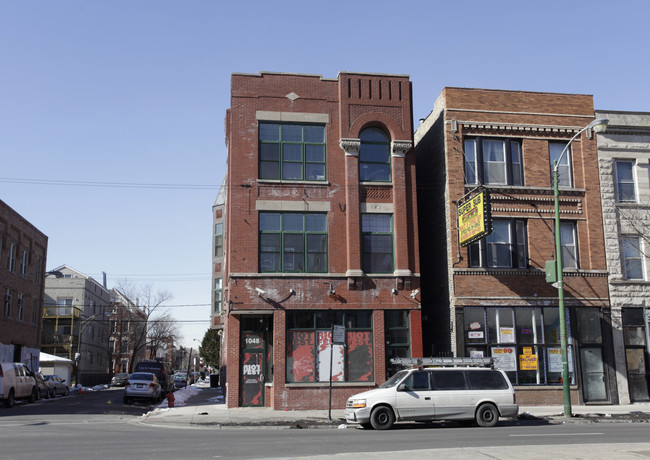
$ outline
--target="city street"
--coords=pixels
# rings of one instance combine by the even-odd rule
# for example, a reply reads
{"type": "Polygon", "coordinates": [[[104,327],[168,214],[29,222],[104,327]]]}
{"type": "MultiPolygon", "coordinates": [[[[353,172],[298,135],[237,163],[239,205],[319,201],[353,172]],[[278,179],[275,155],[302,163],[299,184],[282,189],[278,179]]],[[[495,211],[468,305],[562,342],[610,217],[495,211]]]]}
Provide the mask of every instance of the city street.
{"type": "Polygon", "coordinates": [[[494,428],[463,427],[452,423],[411,424],[398,426],[390,431],[362,430],[354,427],[314,429],[283,429],[246,427],[230,428],[176,426],[172,427],[157,427],[139,423],[142,414],[152,409],[151,405],[123,405],[122,389],[116,389],[19,405],[11,409],[0,409],[0,457],[37,459],[57,457],[88,458],[141,458],[146,459],[213,458],[288,458],[298,457],[337,458],[379,457],[390,459],[416,456],[428,458],[444,454],[445,458],[546,458],[553,456],[557,458],[626,458],[625,454],[650,457],[650,443],[646,443],[650,430],[649,423],[584,423],[550,424],[543,420],[505,421],[494,428]]]}

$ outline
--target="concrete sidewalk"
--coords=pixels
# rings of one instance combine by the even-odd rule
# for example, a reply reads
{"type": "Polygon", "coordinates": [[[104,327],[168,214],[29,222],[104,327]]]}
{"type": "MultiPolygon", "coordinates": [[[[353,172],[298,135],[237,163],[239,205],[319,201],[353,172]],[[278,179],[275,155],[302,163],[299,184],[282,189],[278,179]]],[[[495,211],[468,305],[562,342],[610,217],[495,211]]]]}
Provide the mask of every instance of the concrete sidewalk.
{"type": "MultiPolygon", "coordinates": [[[[321,410],[309,410],[283,411],[266,408],[226,408],[220,388],[210,388],[207,382],[200,382],[191,388],[191,395],[184,400],[179,400],[173,408],[168,408],[166,401],[152,411],[138,419],[138,423],[155,426],[164,426],[182,428],[227,428],[262,427],[270,429],[303,428],[347,428],[343,409],[321,410]]],[[[650,422],[650,403],[626,405],[606,405],[572,406],[573,417],[567,419],[563,414],[563,406],[520,406],[519,420],[525,421],[538,420],[547,423],[563,423],[614,422],[620,421],[631,422],[650,422]]]]}

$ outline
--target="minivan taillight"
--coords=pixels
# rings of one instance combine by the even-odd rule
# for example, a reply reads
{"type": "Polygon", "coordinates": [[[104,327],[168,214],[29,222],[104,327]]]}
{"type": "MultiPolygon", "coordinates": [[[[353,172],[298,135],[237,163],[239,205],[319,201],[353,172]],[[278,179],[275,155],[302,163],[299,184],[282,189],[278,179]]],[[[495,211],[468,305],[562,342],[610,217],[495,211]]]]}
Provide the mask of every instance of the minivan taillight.
{"type": "Polygon", "coordinates": [[[130,382],[128,380],[125,384],[125,387],[129,387],[130,386],[130,382]]]}
{"type": "Polygon", "coordinates": [[[152,382],[151,384],[150,382],[150,388],[155,388],[156,384],[152,382]]]}

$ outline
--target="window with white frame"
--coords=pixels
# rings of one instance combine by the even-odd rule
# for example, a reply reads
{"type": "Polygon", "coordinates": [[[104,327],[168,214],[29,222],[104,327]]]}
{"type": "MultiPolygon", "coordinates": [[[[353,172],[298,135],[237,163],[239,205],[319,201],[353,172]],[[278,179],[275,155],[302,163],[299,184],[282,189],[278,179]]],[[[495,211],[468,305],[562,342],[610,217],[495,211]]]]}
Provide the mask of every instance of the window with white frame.
{"type": "Polygon", "coordinates": [[[214,257],[223,257],[223,223],[216,223],[214,229],[214,236],[215,250],[214,257]]]}
{"type": "Polygon", "coordinates": [[[16,266],[16,245],[13,243],[11,243],[9,248],[8,257],[8,270],[11,272],[15,272],[16,266]]]}
{"type": "Polygon", "coordinates": [[[465,156],[465,183],[470,184],[507,185],[523,185],[523,178],[521,144],[520,140],[487,138],[472,138],[464,140],[465,156]]]}
{"type": "Polygon", "coordinates": [[[17,300],[17,320],[20,321],[24,321],[24,305],[25,299],[23,293],[18,293],[17,300]]]}
{"type": "Polygon", "coordinates": [[[27,250],[23,250],[21,264],[21,275],[26,278],[28,271],[28,252],[27,250]]]}
{"type": "Polygon", "coordinates": [[[562,251],[562,264],[563,268],[577,269],[579,267],[577,239],[576,232],[576,224],[573,222],[561,222],[560,225],[561,245],[562,251]]]}
{"type": "Polygon", "coordinates": [[[526,268],[528,265],[526,227],[526,221],[518,219],[496,219],[492,221],[492,233],[485,238],[478,241],[469,246],[469,259],[470,267],[497,268],[526,268]]]}
{"type": "Polygon", "coordinates": [[[561,154],[567,145],[565,143],[549,142],[549,153],[551,173],[551,185],[553,182],[553,174],[555,163],[559,160],[558,166],[557,166],[559,175],[558,182],[558,187],[563,188],[569,188],[573,187],[571,161],[571,149],[569,146],[563,157],[560,159],[561,154]]]}
{"type": "Polygon", "coordinates": [[[11,317],[12,311],[12,301],[13,293],[11,289],[6,289],[5,292],[4,299],[3,316],[7,317],[11,317]]]}
{"type": "Polygon", "coordinates": [[[223,283],[222,278],[216,278],[214,282],[214,313],[220,313],[222,310],[223,283]]]}
{"type": "Polygon", "coordinates": [[[634,169],[635,162],[627,160],[615,160],[615,167],[616,191],[616,198],[618,202],[636,202],[636,187],[634,169]]]}
{"type": "Polygon", "coordinates": [[[642,239],[637,236],[625,236],[620,239],[622,258],[622,266],[624,278],[630,280],[640,280],[644,279],[643,262],[642,239]]]}

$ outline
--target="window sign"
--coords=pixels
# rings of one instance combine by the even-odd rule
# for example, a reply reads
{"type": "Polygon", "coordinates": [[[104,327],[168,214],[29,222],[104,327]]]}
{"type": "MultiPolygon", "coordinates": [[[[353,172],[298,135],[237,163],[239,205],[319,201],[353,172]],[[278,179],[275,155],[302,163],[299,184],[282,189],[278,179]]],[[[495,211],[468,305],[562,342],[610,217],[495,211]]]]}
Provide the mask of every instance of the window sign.
{"type": "Polygon", "coordinates": [[[459,241],[461,246],[466,246],[488,235],[492,232],[490,204],[490,196],[488,190],[484,190],[463,202],[459,207],[457,213],[457,223],[459,231],[459,241]]]}
{"type": "Polygon", "coordinates": [[[519,356],[520,364],[520,369],[523,371],[529,370],[533,370],[533,371],[538,369],[537,356],[532,354],[523,354],[519,356]]]}
{"type": "Polygon", "coordinates": [[[516,363],[515,352],[514,348],[508,347],[492,347],[491,350],[492,356],[495,360],[495,367],[503,370],[507,372],[510,371],[516,371],[516,363]]]}
{"type": "Polygon", "coordinates": [[[468,334],[468,338],[473,339],[483,339],[484,337],[484,332],[482,331],[469,331],[468,334]]]}
{"type": "Polygon", "coordinates": [[[514,328],[512,327],[500,327],[499,330],[499,342],[502,343],[515,343],[514,336],[514,328]]]}

